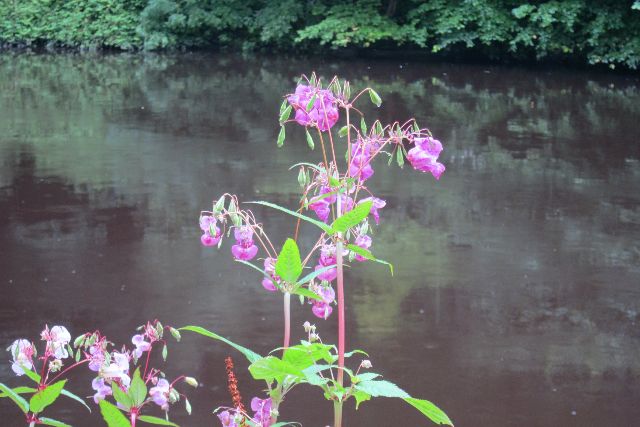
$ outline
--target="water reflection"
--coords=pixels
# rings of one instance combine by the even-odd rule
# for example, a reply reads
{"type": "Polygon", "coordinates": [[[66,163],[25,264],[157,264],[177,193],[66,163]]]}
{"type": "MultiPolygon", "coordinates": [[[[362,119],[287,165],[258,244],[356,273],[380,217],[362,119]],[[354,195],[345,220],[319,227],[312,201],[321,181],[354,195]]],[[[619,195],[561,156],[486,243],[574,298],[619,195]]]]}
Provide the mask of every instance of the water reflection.
{"type": "MultiPolygon", "coordinates": [[[[382,212],[384,224],[375,235],[374,252],[395,264],[397,276],[388,279],[383,268],[357,266],[349,273],[350,343],[371,352],[375,367],[410,391],[440,403],[459,425],[631,425],[638,416],[639,335],[640,223],[640,146],[637,135],[640,112],[640,81],[629,77],[582,74],[559,70],[539,72],[473,66],[348,62],[186,54],[173,56],[4,55],[0,57],[0,274],[5,297],[0,302],[0,340],[9,344],[16,336],[34,336],[43,323],[66,323],[74,333],[98,326],[116,341],[125,342],[136,324],[157,317],[170,324],[200,323],[264,352],[281,340],[279,300],[262,292],[256,276],[231,264],[226,247],[218,256],[200,247],[194,219],[200,209],[225,190],[293,205],[298,187],[287,167],[308,155],[302,133],[291,131],[285,150],[274,151],[278,98],[292,87],[298,72],[314,69],[327,76],[338,73],[352,79],[355,87],[374,84],[386,102],[378,113],[385,121],[415,116],[444,141],[447,173],[439,184],[410,170],[377,168],[373,181],[390,207],[382,212]]],[[[194,416],[175,418],[187,426],[210,423],[209,409],[226,402],[223,359],[229,350],[195,337],[185,337],[185,345],[171,346],[169,374],[186,371],[204,381],[205,388],[194,400],[194,416]]],[[[347,414],[350,425],[423,425],[422,419],[397,402],[381,402],[347,414]]],[[[311,426],[329,424],[328,404],[314,393],[285,402],[287,417],[311,426]]],[[[282,238],[291,230],[285,218],[258,208],[273,234],[282,238]]],[[[69,421],[82,425],[79,408],[61,408],[69,421]]],[[[243,375],[240,383],[246,397],[259,390],[243,375]]],[[[295,309],[294,325],[310,318],[308,307],[295,309]]],[[[0,378],[11,383],[9,364],[1,364],[0,378]]],[[[13,416],[13,409],[1,401],[0,412],[13,416]]],[[[321,326],[321,333],[331,341],[330,326],[321,326]]]]}

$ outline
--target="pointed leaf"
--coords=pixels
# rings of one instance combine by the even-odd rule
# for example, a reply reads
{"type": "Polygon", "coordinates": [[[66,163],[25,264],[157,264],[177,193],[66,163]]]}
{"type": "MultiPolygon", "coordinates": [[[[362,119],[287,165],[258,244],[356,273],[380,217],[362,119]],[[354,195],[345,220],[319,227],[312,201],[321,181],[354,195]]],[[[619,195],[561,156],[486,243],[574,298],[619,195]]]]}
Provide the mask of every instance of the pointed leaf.
{"type": "Polygon", "coordinates": [[[371,89],[369,89],[369,93],[372,103],[379,107],[381,106],[382,101],[380,97],[375,90],[371,89]]]}
{"type": "Polygon", "coordinates": [[[307,129],[305,129],[306,134],[306,138],[308,146],[313,150],[315,146],[314,143],[313,139],[311,135],[307,129]]]}
{"type": "Polygon", "coordinates": [[[65,385],[68,380],[62,380],[55,383],[49,385],[45,388],[39,391],[32,396],[29,403],[30,411],[36,413],[42,412],[42,410],[56,401],[65,385]]]}
{"type": "Polygon", "coordinates": [[[322,229],[325,233],[331,234],[333,230],[330,226],[322,222],[288,209],[272,203],[263,201],[252,201],[244,203],[251,204],[257,204],[262,205],[276,209],[306,221],[315,225],[322,229]]]}
{"type": "Polygon", "coordinates": [[[303,287],[298,287],[291,293],[298,295],[311,299],[322,301],[322,297],[321,297],[308,289],[303,287]]]}
{"type": "MultiPolygon", "coordinates": [[[[19,387],[15,387],[12,389],[14,393],[19,394],[23,394],[34,393],[38,390],[37,389],[30,387],[21,386],[19,387]]],[[[10,396],[5,393],[3,392],[4,393],[0,393],[0,398],[5,398],[10,396]]]]}
{"type": "Polygon", "coordinates": [[[109,427],[131,427],[130,423],[125,416],[116,406],[105,400],[101,400],[99,403],[101,413],[108,426],[109,427]]]}
{"type": "Polygon", "coordinates": [[[35,372],[32,370],[25,368],[27,367],[22,367],[22,369],[25,375],[33,381],[38,384],[39,384],[41,379],[40,375],[35,372]]]}
{"type": "Polygon", "coordinates": [[[347,135],[348,131],[348,126],[343,126],[343,127],[339,129],[338,133],[339,137],[345,137],[347,135]]]}
{"type": "Polygon", "coordinates": [[[91,412],[91,409],[83,399],[71,392],[65,389],[61,390],[61,394],[78,402],[85,406],[88,411],[91,412]]]}
{"type": "Polygon", "coordinates": [[[307,104],[305,108],[305,109],[307,113],[310,112],[313,107],[316,100],[317,96],[318,95],[314,94],[307,104]]]}
{"type": "Polygon", "coordinates": [[[319,275],[336,267],[335,265],[329,265],[331,266],[326,266],[316,270],[308,274],[298,281],[299,284],[304,284],[311,281],[319,275]]]}
{"type": "Polygon", "coordinates": [[[249,366],[249,370],[253,378],[257,380],[264,380],[268,382],[275,380],[281,383],[286,376],[304,377],[304,375],[300,369],[287,362],[273,356],[267,356],[256,361],[249,366]]]}
{"type": "Polygon", "coordinates": [[[404,156],[402,151],[399,147],[399,149],[397,149],[396,156],[397,163],[400,168],[402,168],[404,164],[404,156]]]}
{"type": "Polygon", "coordinates": [[[131,398],[128,394],[124,392],[116,382],[112,382],[111,387],[112,385],[112,392],[113,396],[117,403],[119,403],[125,410],[129,410],[133,406],[134,406],[131,398]]]}
{"type": "Polygon", "coordinates": [[[435,405],[428,400],[412,398],[404,398],[404,401],[420,411],[423,414],[436,424],[453,426],[453,423],[445,413],[435,405]]]}
{"type": "Polygon", "coordinates": [[[291,106],[287,106],[284,111],[282,111],[279,118],[279,122],[282,123],[289,119],[292,108],[291,106]]]}
{"type": "Polygon", "coordinates": [[[372,201],[367,201],[357,205],[355,208],[338,218],[332,223],[331,227],[333,230],[333,235],[336,232],[346,232],[348,229],[357,225],[364,219],[368,216],[371,210],[372,206],[372,201]]]}
{"type": "Polygon", "coordinates": [[[279,114],[282,114],[285,110],[287,106],[288,102],[285,98],[281,104],[279,111],[279,114]]]}
{"type": "Polygon", "coordinates": [[[191,331],[207,337],[221,341],[231,346],[242,353],[248,360],[252,363],[262,358],[260,355],[227,339],[215,333],[198,326],[186,326],[178,329],[180,330],[191,331]]]}
{"type": "Polygon", "coordinates": [[[286,282],[294,284],[302,272],[302,266],[301,259],[298,247],[296,243],[293,239],[288,238],[283,246],[281,251],[277,259],[275,267],[275,273],[286,282]]]}
{"type": "Polygon", "coordinates": [[[364,117],[361,117],[360,125],[362,134],[363,136],[366,135],[367,131],[367,126],[364,117]]]}
{"type": "Polygon", "coordinates": [[[138,421],[141,421],[146,423],[158,425],[171,426],[178,427],[178,425],[174,423],[158,417],[145,415],[142,415],[137,418],[138,421]]]}
{"type": "Polygon", "coordinates": [[[140,370],[138,367],[134,373],[130,386],[128,394],[130,397],[133,404],[132,406],[139,407],[146,400],[147,392],[147,387],[145,383],[142,379],[140,374],[140,370]]]}
{"type": "Polygon", "coordinates": [[[358,409],[360,404],[363,402],[371,399],[371,395],[365,392],[358,390],[354,390],[352,394],[356,400],[356,410],[358,409]]]}
{"type": "Polygon", "coordinates": [[[366,259],[379,263],[386,265],[389,267],[392,277],[394,273],[394,269],[392,264],[386,261],[375,258],[369,250],[365,249],[353,244],[348,244],[347,247],[350,250],[360,255],[366,259]]]}
{"type": "Polygon", "coordinates": [[[372,380],[368,381],[363,381],[356,384],[354,388],[369,394],[374,397],[383,397],[406,398],[411,398],[408,394],[393,383],[385,380],[372,380]]]}
{"type": "Polygon", "coordinates": [[[49,418],[43,417],[39,417],[39,424],[47,425],[57,427],[72,427],[72,426],[63,422],[59,421],[49,418]]]}
{"type": "Polygon", "coordinates": [[[12,389],[0,382],[0,390],[16,404],[25,414],[29,411],[29,403],[12,389]]]}

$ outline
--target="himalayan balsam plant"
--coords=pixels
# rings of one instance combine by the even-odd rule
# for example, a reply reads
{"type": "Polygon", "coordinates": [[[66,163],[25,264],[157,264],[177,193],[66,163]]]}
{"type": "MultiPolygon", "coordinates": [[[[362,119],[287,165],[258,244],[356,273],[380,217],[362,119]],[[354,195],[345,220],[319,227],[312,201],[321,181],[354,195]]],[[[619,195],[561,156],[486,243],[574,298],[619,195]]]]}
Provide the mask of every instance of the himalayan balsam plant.
{"type": "Polygon", "coordinates": [[[32,427],[38,424],[60,427],[70,427],[65,422],[42,416],[42,412],[62,395],[75,400],[91,411],[90,406],[81,398],[65,389],[67,379],[62,378],[73,369],[85,364],[94,375],[91,385],[93,392],[93,400],[99,407],[104,420],[109,427],[135,427],[137,422],[174,426],[168,419],[169,406],[183,399],[187,412],[191,412],[189,401],[175,388],[181,381],[197,388],[198,382],[193,377],[179,376],[170,382],[161,371],[150,365],[152,351],[161,347],[163,361],[167,359],[167,346],[163,337],[165,329],[169,330],[176,340],[180,340],[180,333],[175,328],[165,327],[157,320],[140,327],[138,333],[132,337],[132,347],[121,346],[118,350],[99,331],[82,334],[76,338],[71,346],[71,335],[64,326],[45,327],[41,334],[45,347],[43,355],[38,357],[35,344],[25,339],[15,340],[9,349],[12,359],[12,370],[19,377],[25,376],[35,383],[35,387],[23,386],[12,388],[0,383],[0,397],[9,397],[25,415],[27,424],[32,427]],[[142,414],[149,406],[157,406],[166,414],[163,418],[142,414]],[[31,395],[28,401],[23,395],[31,395]],[[115,405],[109,402],[111,398],[115,401],[115,405]]]}
{"type": "Polygon", "coordinates": [[[272,427],[288,424],[279,421],[281,404],[292,389],[301,384],[307,384],[321,388],[325,398],[334,403],[334,427],[342,427],[342,410],[345,402],[353,398],[357,407],[363,402],[376,397],[400,398],[437,424],[453,425],[446,414],[429,401],[412,397],[396,385],[370,370],[372,365],[367,354],[361,350],[346,351],[344,269],[349,263],[356,272],[356,264],[370,262],[386,264],[393,275],[393,267],[388,262],[377,259],[370,250],[374,246],[373,231],[379,225],[386,202],[373,193],[369,183],[374,174],[374,160],[386,158],[402,167],[407,159],[413,168],[439,179],[446,167],[437,161],[443,145],[413,120],[385,125],[376,120],[369,125],[355,104],[367,94],[376,107],[381,105],[381,98],[372,88],[366,88],[352,97],[349,82],[333,78],[326,87],[313,73],[310,78],[303,76],[293,94],[286,97],[280,108],[280,129],[276,146],[282,147],[286,137],[285,125],[295,123],[304,127],[307,142],[312,151],[319,142],[321,157],[317,163],[298,163],[291,168],[298,168],[298,181],[302,190],[299,206],[291,209],[263,201],[248,202],[273,208],[292,216],[296,222],[294,235],[286,240],[278,250],[252,212],[243,208],[234,194],[224,194],[214,204],[211,211],[203,211],[199,219],[202,245],[221,247],[224,236],[234,236],[230,251],[235,260],[261,272],[264,290],[283,295],[284,333],[282,346],[264,357],[201,327],[191,326],[180,328],[223,341],[240,351],[250,362],[249,371],[254,379],[265,381],[267,396],[253,398],[250,404],[253,416],[245,410],[233,378],[229,380],[234,406],[216,410],[224,427],[253,426],[272,427]],[[297,295],[302,302],[308,301],[313,316],[326,320],[337,310],[338,346],[323,342],[315,325],[304,322],[306,335],[299,345],[291,345],[290,305],[291,295],[297,295]],[[302,221],[312,224],[317,232],[315,242],[302,256],[297,242],[302,221]],[[342,114],[345,125],[335,132],[342,114]],[[353,124],[353,116],[359,117],[359,127],[353,124]]]}

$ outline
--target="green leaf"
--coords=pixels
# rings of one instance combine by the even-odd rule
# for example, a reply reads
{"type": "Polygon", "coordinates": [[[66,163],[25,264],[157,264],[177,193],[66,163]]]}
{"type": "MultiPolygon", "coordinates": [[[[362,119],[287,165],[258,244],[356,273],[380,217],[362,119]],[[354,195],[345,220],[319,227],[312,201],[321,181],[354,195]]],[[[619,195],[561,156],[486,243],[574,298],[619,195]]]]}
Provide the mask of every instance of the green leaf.
{"type": "Polygon", "coordinates": [[[12,389],[0,382],[0,390],[8,397],[26,414],[29,410],[29,403],[22,397],[12,389]]]}
{"type": "Polygon", "coordinates": [[[351,357],[356,354],[361,354],[367,357],[369,357],[369,354],[362,350],[358,349],[345,353],[345,358],[347,358],[351,357]]]}
{"type": "Polygon", "coordinates": [[[304,378],[302,370],[291,364],[273,356],[267,356],[252,363],[248,368],[253,378],[257,380],[264,380],[269,382],[274,380],[281,382],[289,375],[300,378],[304,378]]]}
{"type": "Polygon", "coordinates": [[[302,371],[307,368],[314,364],[314,360],[307,350],[301,346],[293,346],[295,347],[290,347],[285,350],[283,355],[282,360],[290,364],[296,368],[302,371]]]}
{"type": "Polygon", "coordinates": [[[140,370],[141,369],[137,368],[134,373],[129,389],[128,395],[129,395],[133,404],[132,406],[138,407],[142,405],[146,399],[147,393],[147,387],[145,383],[142,379],[140,374],[140,370]]]}
{"type": "Polygon", "coordinates": [[[280,115],[284,112],[287,107],[288,102],[287,99],[284,99],[280,106],[279,113],[280,115]]]}
{"type": "Polygon", "coordinates": [[[382,136],[384,132],[384,130],[380,121],[376,121],[375,124],[375,130],[378,135],[382,136]]]}
{"type": "Polygon", "coordinates": [[[326,266],[319,269],[315,270],[308,274],[298,281],[299,284],[304,284],[311,281],[319,275],[336,267],[335,265],[329,265],[331,266],[326,266]]]}
{"type": "Polygon", "coordinates": [[[279,118],[279,122],[282,123],[289,119],[292,108],[291,106],[287,106],[284,111],[282,111],[279,118]]]}
{"type": "Polygon", "coordinates": [[[277,147],[282,147],[284,143],[286,135],[285,129],[284,125],[283,127],[282,125],[277,138],[277,147]]]}
{"type": "Polygon", "coordinates": [[[322,300],[322,297],[321,297],[308,289],[300,286],[295,289],[292,293],[298,295],[311,299],[316,300],[322,300]]]}
{"type": "MultiPolygon", "coordinates": [[[[37,391],[37,389],[30,387],[21,386],[19,387],[15,387],[12,389],[14,393],[18,394],[22,394],[33,393],[37,391]]],[[[4,398],[9,397],[9,395],[3,392],[4,393],[0,393],[0,398],[4,398]]]]}
{"type": "Polygon", "coordinates": [[[138,421],[141,421],[146,423],[158,425],[171,426],[178,427],[178,425],[174,423],[158,417],[145,415],[142,415],[137,418],[138,421]]]}
{"type": "Polygon", "coordinates": [[[191,331],[207,337],[221,341],[229,345],[239,351],[252,363],[262,358],[260,355],[227,339],[215,333],[198,326],[186,326],[178,329],[180,330],[191,331]]]}
{"type": "Polygon", "coordinates": [[[119,403],[125,410],[129,410],[134,405],[132,400],[130,396],[122,390],[118,384],[115,381],[111,383],[112,388],[112,392],[113,396],[117,403],[119,403]]]}
{"type": "Polygon", "coordinates": [[[45,388],[37,392],[32,396],[30,400],[29,405],[31,412],[38,413],[56,401],[65,385],[68,380],[62,380],[55,383],[49,385],[45,388]]]}
{"type": "Polygon", "coordinates": [[[278,256],[275,266],[275,271],[276,275],[286,282],[291,283],[296,283],[296,280],[300,277],[303,268],[302,266],[301,259],[298,247],[294,239],[288,238],[284,244],[281,251],[278,256]]]}
{"type": "Polygon", "coordinates": [[[367,372],[359,374],[355,377],[360,381],[369,381],[381,376],[380,374],[370,372],[367,372]]]}
{"type": "Polygon", "coordinates": [[[168,353],[168,350],[166,344],[164,344],[162,350],[162,355],[163,361],[166,361],[168,353]]]}
{"type": "Polygon", "coordinates": [[[347,127],[346,125],[339,129],[338,133],[339,137],[345,137],[347,135],[348,131],[348,125],[347,127]]]}
{"type": "Polygon", "coordinates": [[[48,425],[56,427],[72,427],[72,426],[63,422],[59,421],[49,418],[43,417],[39,417],[39,424],[48,425]]]}
{"type": "Polygon", "coordinates": [[[353,396],[356,400],[356,410],[358,409],[360,404],[363,402],[371,399],[371,395],[365,392],[355,389],[352,393],[353,396]]]}
{"type": "Polygon", "coordinates": [[[313,107],[316,100],[317,96],[318,95],[314,94],[307,104],[305,108],[305,109],[307,113],[310,112],[313,107]]]}
{"type": "Polygon", "coordinates": [[[364,219],[368,216],[371,210],[372,206],[372,201],[367,201],[357,205],[355,208],[338,218],[332,223],[331,227],[333,231],[331,234],[334,234],[336,232],[346,232],[348,229],[357,225],[364,219]]]}
{"type": "Polygon", "coordinates": [[[333,230],[330,226],[322,222],[288,209],[272,203],[263,201],[252,201],[244,203],[251,204],[257,204],[273,208],[289,214],[295,217],[299,218],[315,225],[322,229],[322,230],[328,234],[332,234],[333,230]]]}
{"type": "Polygon", "coordinates": [[[305,129],[307,143],[311,150],[313,150],[315,146],[314,143],[313,139],[311,135],[307,129],[305,129]]]}
{"type": "Polygon", "coordinates": [[[364,117],[361,117],[360,125],[362,134],[363,136],[366,135],[367,131],[367,126],[364,117]]]}
{"type": "Polygon", "coordinates": [[[83,399],[73,393],[68,391],[64,388],[61,392],[61,394],[78,402],[85,406],[89,412],[92,412],[91,409],[83,399]]]}
{"type": "Polygon", "coordinates": [[[402,151],[399,147],[396,152],[396,158],[398,166],[402,168],[404,164],[404,156],[402,151]]]}
{"type": "Polygon", "coordinates": [[[385,380],[372,380],[368,381],[362,381],[356,384],[354,388],[369,394],[374,397],[382,397],[405,398],[411,398],[408,394],[393,383],[385,380]]]}
{"type": "Polygon", "coordinates": [[[386,265],[389,267],[392,277],[394,273],[394,269],[392,264],[386,261],[375,258],[371,252],[367,249],[365,249],[353,244],[348,244],[347,247],[350,250],[360,255],[366,259],[371,260],[378,263],[386,265]]]}
{"type": "Polygon", "coordinates": [[[131,427],[131,424],[123,414],[116,406],[105,400],[101,400],[99,403],[101,413],[108,426],[109,427],[131,427]]]}
{"type": "Polygon", "coordinates": [[[25,375],[33,381],[38,384],[39,384],[41,380],[41,376],[35,372],[31,370],[26,368],[27,367],[22,367],[22,369],[25,375]]]}
{"type": "Polygon", "coordinates": [[[453,426],[453,423],[445,413],[435,405],[428,400],[412,398],[404,398],[404,401],[412,406],[417,409],[428,418],[436,424],[453,426]]]}
{"type": "Polygon", "coordinates": [[[331,187],[336,188],[334,187],[339,187],[341,184],[340,180],[338,178],[331,176],[329,178],[329,183],[331,187]]]}
{"type": "Polygon", "coordinates": [[[373,104],[374,104],[378,107],[382,106],[381,105],[382,101],[380,97],[374,89],[369,88],[369,92],[370,98],[373,104]]]}

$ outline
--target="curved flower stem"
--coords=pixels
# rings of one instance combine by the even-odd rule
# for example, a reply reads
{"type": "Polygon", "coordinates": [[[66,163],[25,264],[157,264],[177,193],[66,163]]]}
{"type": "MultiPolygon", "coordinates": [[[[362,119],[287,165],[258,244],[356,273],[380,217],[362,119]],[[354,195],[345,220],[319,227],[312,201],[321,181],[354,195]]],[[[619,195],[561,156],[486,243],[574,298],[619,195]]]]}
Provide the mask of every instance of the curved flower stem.
{"type": "Polygon", "coordinates": [[[290,342],[290,296],[291,296],[289,292],[285,292],[284,295],[284,349],[288,349],[290,342]]]}

